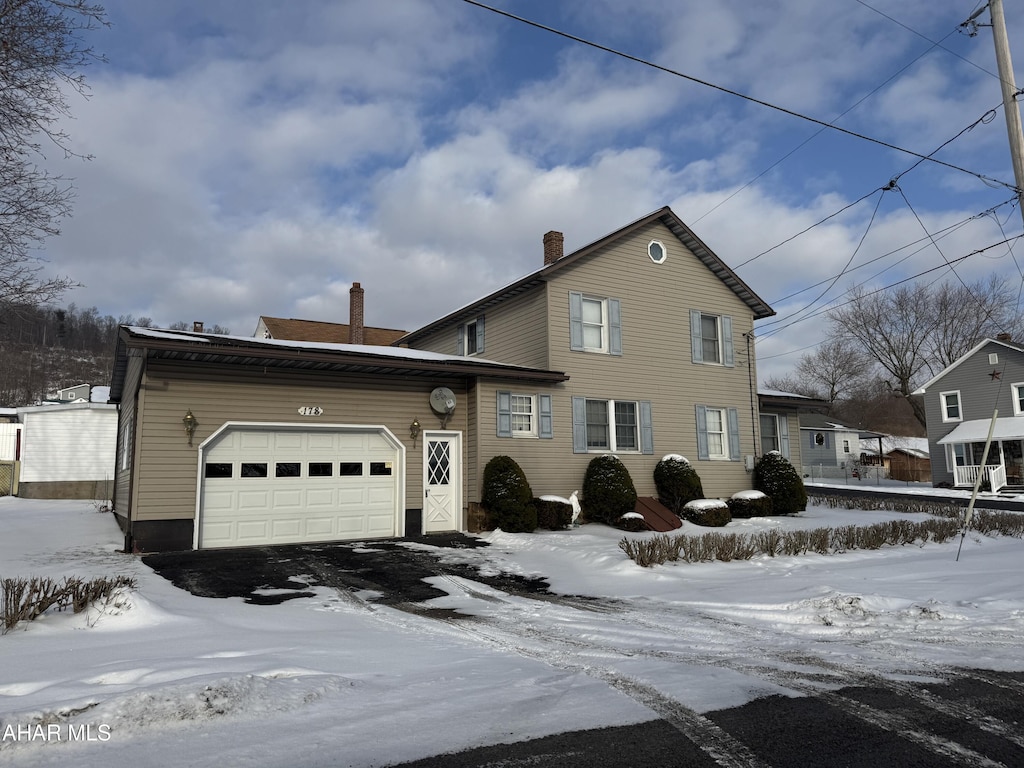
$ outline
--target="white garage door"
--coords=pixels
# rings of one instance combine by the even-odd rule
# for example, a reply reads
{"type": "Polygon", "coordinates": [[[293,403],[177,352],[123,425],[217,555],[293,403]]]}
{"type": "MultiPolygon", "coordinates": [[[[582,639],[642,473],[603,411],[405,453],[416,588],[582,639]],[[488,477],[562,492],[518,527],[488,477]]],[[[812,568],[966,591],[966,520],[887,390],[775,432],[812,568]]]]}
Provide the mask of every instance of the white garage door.
{"type": "Polygon", "coordinates": [[[307,428],[230,426],[203,450],[198,547],[205,548],[342,540],[397,536],[403,500],[400,496],[401,455],[391,436],[381,428],[329,428],[314,431],[307,428]]]}

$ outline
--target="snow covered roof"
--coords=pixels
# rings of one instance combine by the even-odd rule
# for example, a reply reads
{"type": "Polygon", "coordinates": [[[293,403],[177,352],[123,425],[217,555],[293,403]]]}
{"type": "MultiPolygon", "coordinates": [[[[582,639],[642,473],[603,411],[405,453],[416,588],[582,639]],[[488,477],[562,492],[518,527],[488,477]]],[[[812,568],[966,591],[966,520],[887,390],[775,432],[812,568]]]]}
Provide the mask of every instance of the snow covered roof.
{"type": "Polygon", "coordinates": [[[857,428],[847,426],[830,419],[824,415],[813,413],[800,413],[799,420],[801,429],[825,430],[851,432],[858,432],[857,428]]]}
{"type": "Polygon", "coordinates": [[[497,362],[477,357],[451,355],[401,347],[299,341],[213,334],[193,331],[176,331],[128,326],[122,326],[119,337],[109,398],[119,403],[129,357],[137,354],[194,363],[215,362],[240,365],[381,375],[422,376],[439,374],[487,376],[545,382],[561,382],[569,378],[561,372],[497,362]]]}
{"type": "MultiPolygon", "coordinates": [[[[980,419],[963,422],[937,442],[941,444],[977,442],[984,442],[987,438],[992,419],[980,419]]],[[[997,419],[993,433],[993,440],[1024,439],[1024,419],[1010,417],[997,419]]]]}
{"type": "MultiPolygon", "coordinates": [[[[902,451],[908,454],[924,458],[930,457],[927,437],[915,437],[884,435],[881,438],[883,456],[895,451],[902,451]]],[[[873,455],[878,455],[879,438],[862,438],[860,442],[861,452],[873,455]]]]}

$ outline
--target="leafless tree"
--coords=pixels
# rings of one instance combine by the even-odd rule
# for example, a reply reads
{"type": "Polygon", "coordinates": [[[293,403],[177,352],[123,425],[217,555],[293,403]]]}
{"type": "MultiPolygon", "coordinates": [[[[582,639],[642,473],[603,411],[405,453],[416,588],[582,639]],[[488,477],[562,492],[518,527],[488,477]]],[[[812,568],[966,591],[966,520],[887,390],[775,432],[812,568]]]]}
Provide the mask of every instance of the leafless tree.
{"type": "Polygon", "coordinates": [[[0,309],[36,306],[51,301],[75,284],[70,278],[46,276],[41,261],[31,253],[47,238],[59,234],[60,221],[70,215],[73,188],[69,180],[40,166],[46,157],[45,147],[70,156],[76,156],[60,120],[70,115],[68,93],[88,94],[82,69],[100,58],[83,41],[84,33],[106,23],[104,8],[83,0],[0,0],[0,309]]]}
{"type": "Polygon", "coordinates": [[[1007,333],[1019,341],[1021,337],[1021,319],[1016,306],[1018,287],[992,274],[988,281],[982,280],[970,284],[944,283],[932,291],[931,302],[937,324],[929,340],[928,352],[930,373],[935,375],[959,358],[985,337],[994,337],[1000,333],[1007,333]]]}
{"type": "MultiPolygon", "coordinates": [[[[870,292],[862,286],[853,290],[851,302],[830,312],[834,335],[855,343],[883,368],[888,375],[890,387],[908,400],[924,374],[930,370],[928,352],[938,320],[934,315],[930,288],[923,283],[910,286],[899,286],[888,292],[870,292]]],[[[923,405],[911,401],[915,414],[922,425],[926,423],[923,405]]]]}
{"type": "Polygon", "coordinates": [[[957,359],[984,338],[1001,332],[1020,333],[1020,320],[1016,305],[1017,292],[1010,286],[994,277],[970,284],[948,283],[931,286],[923,283],[900,286],[888,292],[871,292],[864,288],[854,289],[850,302],[830,312],[831,339],[841,339],[853,344],[865,353],[885,371],[882,379],[891,390],[907,400],[920,424],[925,425],[923,401],[910,395],[926,378],[936,374],[957,359]]]}

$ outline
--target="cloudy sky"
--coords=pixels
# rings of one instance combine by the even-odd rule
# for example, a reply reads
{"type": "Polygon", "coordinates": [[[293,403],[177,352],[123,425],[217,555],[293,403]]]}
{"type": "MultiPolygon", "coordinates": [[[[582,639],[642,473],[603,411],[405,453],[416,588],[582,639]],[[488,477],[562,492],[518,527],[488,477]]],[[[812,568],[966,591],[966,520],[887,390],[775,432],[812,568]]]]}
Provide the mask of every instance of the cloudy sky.
{"type": "MultiPolygon", "coordinates": [[[[541,265],[543,232],[562,230],[570,252],[666,204],[779,313],[758,325],[759,378],[784,373],[821,338],[821,309],[857,284],[881,286],[930,270],[923,279],[958,279],[944,264],[1021,232],[1021,217],[1006,186],[1013,178],[990,27],[968,37],[957,28],[980,4],[977,0],[713,0],[490,0],[495,7],[681,73],[924,155],[987,116],[935,156],[961,170],[917,158],[789,115],[457,0],[105,1],[111,26],[90,38],[109,61],[90,68],[91,99],[72,98],[74,149],[94,156],[92,162],[60,161],[79,189],[74,216],[42,251],[50,270],[84,282],[66,300],[108,315],[150,316],[158,326],[197,319],[251,335],[261,314],[347,322],[349,285],[363,283],[367,324],[411,330],[541,265]],[[863,198],[862,202],[794,239],[805,229],[863,198]],[[896,189],[880,191],[902,172],[896,189]]],[[[968,281],[996,273],[1020,285],[1019,257],[1002,245],[956,263],[956,274],[968,281]]],[[[1019,62],[1024,63],[1024,13],[1009,3],[1009,35],[1019,62]]]]}

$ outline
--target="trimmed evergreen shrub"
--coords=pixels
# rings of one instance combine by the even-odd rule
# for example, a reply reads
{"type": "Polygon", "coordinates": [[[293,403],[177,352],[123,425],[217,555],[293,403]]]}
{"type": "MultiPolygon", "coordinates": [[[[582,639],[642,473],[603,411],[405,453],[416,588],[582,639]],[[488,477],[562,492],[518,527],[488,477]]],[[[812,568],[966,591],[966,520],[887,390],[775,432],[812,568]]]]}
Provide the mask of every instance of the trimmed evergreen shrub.
{"type": "Polygon", "coordinates": [[[524,472],[515,460],[507,456],[495,456],[486,464],[483,475],[483,490],[481,504],[488,513],[490,523],[506,532],[532,532],[537,526],[537,511],[533,503],[533,494],[524,472]]]}
{"type": "Polygon", "coordinates": [[[616,524],[618,528],[628,532],[641,532],[651,530],[644,519],[639,513],[631,512],[619,518],[616,524]]]}
{"type": "Polygon", "coordinates": [[[700,477],[690,463],[683,456],[669,455],[660,460],[654,470],[654,478],[659,500],[664,506],[680,516],[686,504],[693,500],[704,498],[700,477]]]}
{"type": "Polygon", "coordinates": [[[637,496],[634,484],[625,465],[615,455],[605,454],[596,457],[589,463],[584,477],[582,506],[583,512],[587,519],[594,522],[602,522],[613,526],[618,525],[622,515],[635,511],[637,496]]]}
{"type": "Polygon", "coordinates": [[[771,498],[759,491],[744,491],[735,495],[726,502],[733,518],[765,517],[772,515],[772,502],[771,498]]]}
{"type": "Polygon", "coordinates": [[[772,500],[772,514],[779,515],[797,513],[807,508],[807,493],[801,477],[792,464],[777,451],[772,451],[761,457],[754,469],[753,483],[755,488],[765,493],[772,500]]]}
{"type": "Polygon", "coordinates": [[[533,502],[537,515],[537,527],[552,530],[561,530],[569,527],[572,521],[572,515],[573,509],[571,505],[563,502],[534,498],[533,502]]]}
{"type": "Polygon", "coordinates": [[[702,526],[713,527],[722,527],[729,523],[732,517],[728,506],[725,501],[700,499],[689,502],[683,508],[681,517],[689,522],[702,526]]]}

